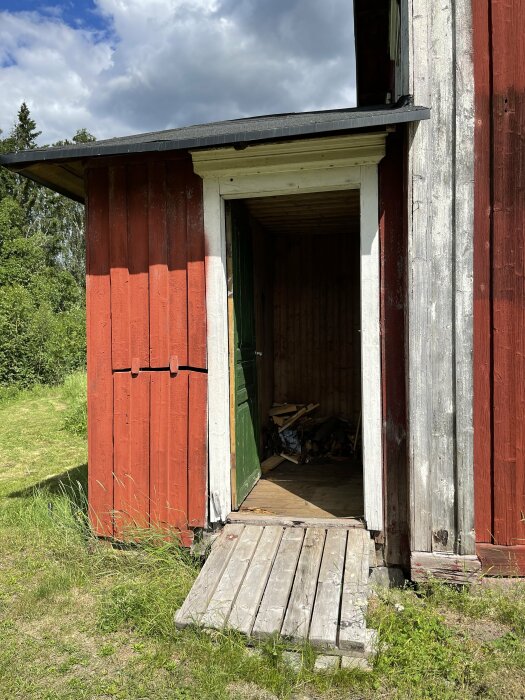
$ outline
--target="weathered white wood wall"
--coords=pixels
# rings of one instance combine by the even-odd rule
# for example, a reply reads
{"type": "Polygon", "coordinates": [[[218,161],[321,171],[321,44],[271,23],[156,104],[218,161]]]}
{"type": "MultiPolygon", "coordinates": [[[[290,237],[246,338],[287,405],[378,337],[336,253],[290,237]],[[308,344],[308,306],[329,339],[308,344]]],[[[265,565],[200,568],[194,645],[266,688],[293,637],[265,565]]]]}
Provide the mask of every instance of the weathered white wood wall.
{"type": "Polygon", "coordinates": [[[413,94],[415,103],[431,107],[431,120],[411,125],[409,137],[408,278],[408,375],[411,544],[412,551],[454,551],[460,554],[474,553],[473,430],[472,407],[473,385],[472,373],[473,255],[474,91],[471,49],[471,0],[439,3],[434,0],[401,0],[401,38],[407,40],[400,51],[406,69],[400,72],[406,82],[401,93],[413,94]]]}

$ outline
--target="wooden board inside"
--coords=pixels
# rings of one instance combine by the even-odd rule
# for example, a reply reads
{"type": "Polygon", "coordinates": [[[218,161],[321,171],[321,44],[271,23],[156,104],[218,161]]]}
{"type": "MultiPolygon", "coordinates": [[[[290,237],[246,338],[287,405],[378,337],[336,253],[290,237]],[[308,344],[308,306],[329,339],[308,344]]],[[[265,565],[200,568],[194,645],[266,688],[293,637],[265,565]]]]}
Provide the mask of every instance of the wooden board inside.
{"type": "Polygon", "coordinates": [[[349,463],[325,464],[304,464],[296,465],[287,461],[277,467],[260,480],[242,504],[239,512],[302,518],[343,518],[347,517],[360,518],[364,514],[362,469],[349,463]]]}

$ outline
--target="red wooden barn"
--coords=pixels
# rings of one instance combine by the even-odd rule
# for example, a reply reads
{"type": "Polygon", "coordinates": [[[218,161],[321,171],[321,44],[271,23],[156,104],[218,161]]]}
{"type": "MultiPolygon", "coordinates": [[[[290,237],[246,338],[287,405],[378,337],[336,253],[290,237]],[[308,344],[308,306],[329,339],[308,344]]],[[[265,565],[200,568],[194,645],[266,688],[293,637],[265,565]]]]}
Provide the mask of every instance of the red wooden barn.
{"type": "Polygon", "coordinates": [[[173,528],[188,543],[195,532],[234,517],[292,519],[325,518],[364,521],[387,564],[411,570],[414,579],[429,571],[451,578],[482,569],[494,573],[525,573],[525,232],[524,228],[525,144],[524,0],[461,0],[443,5],[429,0],[354,0],[359,108],[259,117],[2,156],[1,164],[86,204],[89,443],[89,497],[93,526],[100,535],[122,539],[130,526],[173,528]],[[274,452],[289,455],[274,471],[261,474],[261,463],[274,452]],[[294,430],[289,421],[302,410],[294,430]]]}

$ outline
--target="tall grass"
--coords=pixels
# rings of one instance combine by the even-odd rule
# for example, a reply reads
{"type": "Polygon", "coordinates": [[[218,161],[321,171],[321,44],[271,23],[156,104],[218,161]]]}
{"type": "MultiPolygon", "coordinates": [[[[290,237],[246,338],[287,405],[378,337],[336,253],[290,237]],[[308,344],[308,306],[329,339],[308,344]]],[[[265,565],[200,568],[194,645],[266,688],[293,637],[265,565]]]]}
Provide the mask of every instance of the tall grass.
{"type": "Polygon", "coordinates": [[[75,435],[87,437],[87,378],[85,372],[80,371],[72,374],[67,377],[63,385],[63,395],[67,405],[64,418],[64,428],[69,432],[75,435]]]}

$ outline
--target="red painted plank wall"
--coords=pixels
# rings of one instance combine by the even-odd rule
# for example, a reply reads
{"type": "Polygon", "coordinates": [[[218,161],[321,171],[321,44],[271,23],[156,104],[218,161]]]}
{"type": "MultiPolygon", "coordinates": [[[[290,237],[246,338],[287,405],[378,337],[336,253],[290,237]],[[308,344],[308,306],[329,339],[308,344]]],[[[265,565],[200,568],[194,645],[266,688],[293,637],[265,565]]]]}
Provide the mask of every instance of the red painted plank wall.
{"type": "Polygon", "coordinates": [[[204,241],[201,180],[193,174],[190,158],[178,156],[102,159],[88,169],[86,187],[88,194],[87,251],[88,414],[89,472],[89,498],[92,523],[98,534],[123,538],[131,527],[177,528],[188,541],[188,527],[204,526],[206,520],[207,424],[207,400],[204,241]]]}
{"type": "Polygon", "coordinates": [[[525,0],[473,0],[476,107],[475,312],[474,370],[475,374],[475,453],[476,533],[485,564],[490,565],[490,545],[501,561],[501,547],[506,547],[515,562],[523,562],[525,558],[510,549],[525,547],[525,199],[525,43],[525,0]]]}

